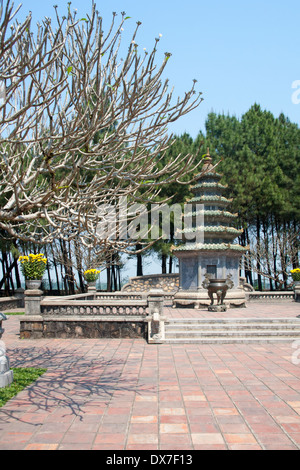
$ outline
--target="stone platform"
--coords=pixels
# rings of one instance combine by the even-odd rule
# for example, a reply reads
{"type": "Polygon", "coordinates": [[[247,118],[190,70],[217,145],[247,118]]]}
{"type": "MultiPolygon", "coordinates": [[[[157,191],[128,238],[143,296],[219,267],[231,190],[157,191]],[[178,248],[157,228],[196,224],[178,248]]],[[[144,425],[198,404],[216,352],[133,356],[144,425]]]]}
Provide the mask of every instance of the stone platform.
{"type": "MultiPolygon", "coordinates": [[[[300,303],[289,300],[290,301],[267,302],[261,302],[251,301],[246,303],[246,308],[228,308],[226,312],[219,312],[217,318],[223,319],[228,318],[238,318],[242,319],[249,318],[266,318],[264,317],[273,318],[300,318],[300,303]]],[[[173,308],[171,304],[165,306],[163,314],[169,318],[205,318],[207,319],[212,318],[212,313],[206,308],[197,309],[191,308],[173,308]]]]}
{"type": "MultiPolygon", "coordinates": [[[[189,307],[197,309],[201,309],[206,308],[210,305],[211,301],[208,295],[207,290],[202,289],[198,291],[187,291],[179,290],[174,296],[173,300],[173,304],[174,308],[189,307]]],[[[245,307],[247,299],[246,296],[246,292],[241,288],[237,288],[235,289],[227,291],[226,296],[224,300],[224,304],[230,308],[236,308],[245,307]]],[[[216,299],[215,304],[216,306],[216,299]]]]}

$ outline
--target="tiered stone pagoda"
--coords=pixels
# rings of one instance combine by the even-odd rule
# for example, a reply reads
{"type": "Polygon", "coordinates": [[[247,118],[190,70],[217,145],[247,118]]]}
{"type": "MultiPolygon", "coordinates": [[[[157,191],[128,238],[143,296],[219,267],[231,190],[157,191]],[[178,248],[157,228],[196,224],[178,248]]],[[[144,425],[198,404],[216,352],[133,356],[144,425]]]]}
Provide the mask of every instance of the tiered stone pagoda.
{"type": "Polygon", "coordinates": [[[223,175],[216,171],[208,150],[204,162],[202,175],[198,180],[196,185],[191,188],[195,196],[187,202],[193,207],[193,212],[185,215],[193,219],[193,225],[182,230],[182,236],[184,244],[173,248],[173,253],[179,260],[179,271],[180,277],[179,290],[174,297],[173,307],[192,306],[199,308],[209,305],[210,301],[207,290],[202,285],[206,274],[218,279],[226,279],[229,274],[235,286],[226,293],[225,304],[230,307],[238,307],[245,306],[245,293],[239,282],[239,265],[242,254],[248,249],[233,242],[243,231],[234,227],[233,223],[237,216],[227,209],[233,200],[224,197],[225,186],[219,182],[223,175]],[[195,224],[196,215],[202,215],[200,226],[195,224]],[[194,239],[190,239],[192,234],[196,234],[194,239]]]}

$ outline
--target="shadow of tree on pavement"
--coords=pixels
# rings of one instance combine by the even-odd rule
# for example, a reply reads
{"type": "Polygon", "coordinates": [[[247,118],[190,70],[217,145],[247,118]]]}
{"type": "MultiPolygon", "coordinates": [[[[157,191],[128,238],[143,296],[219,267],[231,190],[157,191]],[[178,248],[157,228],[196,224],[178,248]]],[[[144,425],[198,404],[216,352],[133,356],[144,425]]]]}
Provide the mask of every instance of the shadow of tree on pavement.
{"type": "MultiPolygon", "coordinates": [[[[46,368],[47,372],[9,401],[1,409],[1,422],[5,421],[4,416],[19,418],[25,406],[29,406],[31,410],[43,410],[51,412],[58,408],[65,410],[65,414],[72,414],[76,416],[82,416],[85,412],[85,406],[106,406],[116,392],[126,395],[127,392],[138,393],[138,376],[123,373],[123,369],[126,363],[126,359],[106,359],[105,357],[89,358],[84,357],[78,350],[74,351],[65,349],[41,347],[24,347],[8,350],[11,367],[33,367],[46,368]]],[[[153,390],[150,385],[149,389],[153,390]]]]}

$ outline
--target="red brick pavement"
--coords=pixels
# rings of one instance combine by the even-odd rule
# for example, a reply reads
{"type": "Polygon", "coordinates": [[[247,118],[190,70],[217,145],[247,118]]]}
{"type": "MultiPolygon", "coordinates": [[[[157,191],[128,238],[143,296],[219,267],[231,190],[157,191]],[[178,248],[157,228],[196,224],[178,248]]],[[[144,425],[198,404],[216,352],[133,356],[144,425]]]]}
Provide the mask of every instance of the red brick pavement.
{"type": "MultiPolygon", "coordinates": [[[[38,366],[47,368],[47,372],[36,381],[0,408],[0,450],[65,450],[69,449],[94,450],[196,450],[209,449],[252,450],[261,449],[300,450],[300,366],[295,345],[290,340],[284,343],[151,345],[140,339],[100,339],[57,339],[23,340],[18,339],[19,317],[11,316],[5,324],[3,339],[6,344],[12,367],[38,366]]],[[[280,305],[257,305],[244,309],[230,310],[226,312],[228,318],[234,315],[282,317],[300,315],[300,304],[284,302],[280,305]]],[[[206,315],[205,311],[184,310],[185,316],[206,315]]],[[[178,317],[183,311],[166,309],[167,313],[178,317]]]]}

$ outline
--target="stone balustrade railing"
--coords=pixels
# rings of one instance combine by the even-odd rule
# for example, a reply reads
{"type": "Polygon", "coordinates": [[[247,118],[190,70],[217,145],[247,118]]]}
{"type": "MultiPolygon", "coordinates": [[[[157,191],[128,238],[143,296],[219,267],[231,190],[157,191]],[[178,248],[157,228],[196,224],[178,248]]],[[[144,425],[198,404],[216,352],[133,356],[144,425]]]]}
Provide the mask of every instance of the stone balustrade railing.
{"type": "Polygon", "coordinates": [[[55,301],[41,300],[41,316],[55,316],[68,315],[76,316],[80,315],[84,316],[91,315],[96,316],[111,315],[118,316],[133,315],[146,316],[148,304],[147,299],[143,300],[133,300],[113,299],[109,299],[105,300],[73,300],[55,301]]]}
{"type": "Polygon", "coordinates": [[[254,292],[250,292],[246,293],[246,300],[250,302],[257,301],[261,302],[262,301],[275,302],[282,301],[286,301],[284,300],[290,301],[294,299],[295,295],[293,291],[270,291],[264,292],[252,291],[254,292]]]}
{"type": "MultiPolygon", "coordinates": [[[[147,292],[139,293],[123,292],[119,291],[115,292],[105,292],[89,291],[91,292],[81,294],[77,294],[68,296],[63,296],[63,301],[64,300],[72,300],[81,301],[86,300],[93,301],[97,300],[101,301],[103,300],[107,301],[116,300],[143,300],[147,299],[147,292]]],[[[57,297],[55,298],[51,298],[51,301],[61,301],[62,297],[57,297]]]]}
{"type": "Polygon", "coordinates": [[[44,298],[40,303],[41,315],[45,316],[62,315],[71,315],[75,316],[81,315],[85,316],[90,315],[96,316],[99,315],[106,315],[123,316],[130,315],[147,316],[147,311],[148,303],[146,294],[124,293],[120,292],[114,293],[100,293],[93,291],[88,293],[54,298],[50,299],[44,298]]]}

